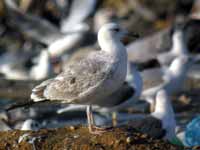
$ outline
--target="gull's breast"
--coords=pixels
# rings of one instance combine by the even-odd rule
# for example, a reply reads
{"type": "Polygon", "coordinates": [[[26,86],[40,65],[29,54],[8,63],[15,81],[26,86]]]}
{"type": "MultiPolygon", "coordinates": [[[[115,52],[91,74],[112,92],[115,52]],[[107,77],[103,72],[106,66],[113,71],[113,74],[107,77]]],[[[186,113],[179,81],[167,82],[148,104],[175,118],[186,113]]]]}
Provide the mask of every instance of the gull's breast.
{"type": "Polygon", "coordinates": [[[109,89],[112,89],[113,92],[117,90],[121,87],[124,82],[126,78],[127,70],[127,64],[126,60],[123,60],[123,59],[119,61],[113,65],[117,65],[112,67],[116,69],[113,69],[110,74],[110,75],[106,84],[109,89]]]}

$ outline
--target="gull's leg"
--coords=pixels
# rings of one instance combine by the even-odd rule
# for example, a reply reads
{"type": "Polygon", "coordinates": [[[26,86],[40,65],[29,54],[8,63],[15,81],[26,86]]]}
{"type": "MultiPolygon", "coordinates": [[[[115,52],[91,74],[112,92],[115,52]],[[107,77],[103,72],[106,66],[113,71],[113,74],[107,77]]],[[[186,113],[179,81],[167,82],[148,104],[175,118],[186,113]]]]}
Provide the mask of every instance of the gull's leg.
{"type": "Polygon", "coordinates": [[[86,110],[87,114],[88,124],[89,132],[93,134],[101,134],[109,130],[110,129],[112,128],[107,128],[97,127],[95,124],[95,123],[92,112],[92,108],[89,104],[89,106],[87,106],[86,110]]]}
{"type": "Polygon", "coordinates": [[[87,106],[86,110],[88,123],[88,127],[90,132],[92,132],[92,127],[94,123],[94,121],[93,116],[91,110],[91,106],[89,106],[91,105],[87,106]]]}
{"type": "Polygon", "coordinates": [[[112,123],[114,127],[117,126],[117,112],[115,111],[116,112],[112,112],[112,123]]]}

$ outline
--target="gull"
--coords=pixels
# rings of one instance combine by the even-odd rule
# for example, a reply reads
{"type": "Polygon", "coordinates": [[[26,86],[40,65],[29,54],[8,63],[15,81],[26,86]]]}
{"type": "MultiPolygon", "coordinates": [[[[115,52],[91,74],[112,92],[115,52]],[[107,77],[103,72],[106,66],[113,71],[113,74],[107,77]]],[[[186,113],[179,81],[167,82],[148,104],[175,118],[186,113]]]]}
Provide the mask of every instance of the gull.
{"type": "Polygon", "coordinates": [[[128,45],[127,44],[127,48],[128,60],[131,62],[140,63],[144,63],[152,59],[155,59],[158,53],[159,53],[165,50],[170,47],[170,40],[169,33],[170,29],[168,28],[151,35],[143,38],[141,38],[133,42],[128,45]],[[165,41],[167,42],[164,42],[165,41]]]}
{"type": "Polygon", "coordinates": [[[170,141],[174,139],[176,135],[175,136],[175,131],[176,123],[175,116],[171,102],[166,90],[162,89],[161,89],[156,93],[155,100],[155,104],[156,102],[155,109],[152,113],[147,115],[145,114],[136,114],[118,113],[117,116],[117,121],[119,125],[127,124],[127,122],[132,126],[138,130],[144,133],[147,133],[153,137],[157,138],[161,138],[162,137],[165,139],[170,140],[170,141]],[[165,132],[162,131],[164,130],[165,132]]]}
{"type": "Polygon", "coordinates": [[[16,28],[27,36],[45,45],[49,52],[51,57],[59,57],[64,53],[66,53],[78,47],[79,47],[85,33],[89,31],[89,26],[85,21],[87,17],[91,14],[95,6],[96,2],[96,0],[76,0],[72,1],[71,10],[70,8],[69,13],[66,18],[62,18],[61,23],[61,27],[59,28],[43,18],[42,17],[27,13],[23,13],[14,1],[10,0],[5,0],[5,5],[9,11],[8,12],[8,18],[12,23],[11,22],[12,27],[16,29],[16,28]]]}
{"type": "Polygon", "coordinates": [[[157,55],[157,59],[159,63],[163,66],[167,66],[173,61],[175,57],[177,57],[181,55],[188,55],[188,49],[186,43],[184,34],[183,29],[182,29],[178,27],[174,29],[176,31],[173,31],[172,36],[172,46],[171,48],[168,52],[164,52],[157,55]]]}
{"type": "MultiPolygon", "coordinates": [[[[107,116],[107,119],[112,118],[117,115],[117,112],[122,112],[126,111],[127,112],[129,110],[137,112],[145,112],[149,107],[149,103],[148,103],[144,101],[138,101],[142,89],[138,88],[143,86],[140,85],[140,82],[136,81],[137,77],[137,71],[135,75],[136,76],[135,81],[137,82],[131,84],[126,82],[124,82],[123,86],[111,95],[107,97],[106,96],[106,100],[102,101],[103,103],[98,105],[93,105],[93,110],[99,114],[104,115],[102,116],[107,116]],[[104,101],[107,101],[107,104],[105,104],[104,101]]],[[[62,108],[57,110],[57,113],[60,114],[67,113],[71,111],[76,111],[85,110],[87,106],[85,105],[70,104],[62,108]]],[[[112,120],[109,121],[112,122],[112,120]]]]}
{"type": "MultiPolygon", "coordinates": [[[[153,75],[155,75],[156,80],[152,84],[151,81],[148,81],[148,75],[146,81],[151,83],[146,86],[150,86],[150,88],[144,89],[142,93],[142,97],[147,100],[150,104],[153,104],[155,95],[159,89],[160,90],[162,88],[166,90],[169,95],[174,94],[178,94],[176,93],[180,92],[186,78],[187,73],[189,69],[193,64],[199,60],[199,58],[197,57],[192,57],[184,55],[182,55],[174,59],[169,68],[164,68],[162,69],[163,73],[163,76],[157,76],[157,75],[154,71],[153,75]]],[[[145,85],[145,80],[144,82],[144,87],[145,85]]],[[[148,84],[147,82],[146,84],[148,84]]]]}
{"type": "Polygon", "coordinates": [[[67,51],[77,49],[80,45],[81,41],[83,38],[86,32],[88,32],[90,29],[89,25],[85,23],[86,18],[92,13],[94,9],[96,4],[96,0],[73,0],[71,6],[69,10],[69,15],[61,20],[61,25],[60,30],[64,35],[64,37],[57,40],[52,43],[48,46],[49,53],[54,57],[58,57],[60,56],[67,51]]]}
{"type": "Polygon", "coordinates": [[[61,32],[65,33],[70,31],[71,33],[71,28],[72,30],[75,26],[78,30],[79,27],[82,28],[82,26],[79,26],[80,24],[84,22],[89,15],[94,11],[97,1],[95,0],[73,0],[71,6],[69,10],[69,15],[61,20],[61,32]]]}
{"type": "MultiPolygon", "coordinates": [[[[110,95],[106,97],[104,101],[98,103],[98,105],[93,105],[93,109],[98,112],[106,112],[119,111],[120,109],[127,108],[125,105],[129,104],[132,100],[133,102],[133,97],[135,97],[135,91],[133,87],[131,86],[126,82],[124,82],[122,86],[110,95]],[[107,103],[103,102],[106,101],[107,101],[107,103]]],[[[57,112],[59,114],[63,113],[64,112],[76,110],[82,110],[86,108],[88,106],[84,105],[71,104],[64,108],[59,109],[57,112]]]]}
{"type": "Polygon", "coordinates": [[[45,49],[41,51],[39,57],[37,58],[37,62],[30,70],[29,75],[31,79],[36,80],[41,80],[46,78],[52,75],[53,74],[53,70],[50,60],[50,55],[48,51],[48,50],[45,49]]]}
{"type": "Polygon", "coordinates": [[[155,111],[150,115],[162,121],[162,126],[166,131],[165,139],[171,140],[176,137],[175,131],[176,125],[176,123],[174,111],[169,98],[166,90],[161,89],[161,90],[158,91],[156,95],[156,100],[155,111]]]}
{"type": "MultiPolygon", "coordinates": [[[[143,57],[147,57],[147,59],[143,61],[150,62],[151,59],[155,59],[158,61],[159,65],[165,66],[169,66],[172,61],[173,61],[175,57],[182,55],[188,55],[188,49],[186,44],[185,37],[184,33],[183,28],[177,25],[177,27],[172,27],[171,32],[170,38],[172,42],[171,47],[172,48],[166,48],[160,47],[156,52],[156,47],[155,50],[150,49],[151,47],[151,46],[147,49],[151,51],[150,52],[146,52],[145,56],[143,57]]],[[[132,61],[131,62],[135,61],[141,57],[143,53],[140,51],[138,51],[139,56],[136,52],[136,55],[133,57],[137,57],[138,56],[138,58],[132,61]]],[[[129,50],[130,52],[127,53],[130,54],[130,58],[135,53],[131,54],[130,53],[132,52],[129,50]]],[[[142,58],[140,58],[142,59],[137,61],[140,61],[144,59],[142,58]]],[[[160,34],[162,35],[162,31],[160,34]]],[[[128,59],[131,60],[129,59],[133,60],[131,58],[128,59]]],[[[148,43],[149,42],[145,43],[148,44],[148,43]]],[[[155,35],[154,37],[156,37],[155,35]]],[[[152,42],[151,44],[153,44],[152,42]]],[[[160,43],[159,45],[161,45],[160,43]]]]}
{"type": "Polygon", "coordinates": [[[140,64],[146,63],[150,61],[151,60],[157,60],[161,63],[159,64],[169,65],[173,59],[179,55],[187,55],[194,51],[198,52],[199,46],[199,35],[198,29],[200,22],[199,20],[195,19],[190,19],[186,21],[185,22],[173,25],[170,27],[153,34],[153,35],[148,36],[137,40],[127,45],[128,60],[135,63],[140,64]]]}
{"type": "Polygon", "coordinates": [[[119,89],[123,84],[125,80],[127,72],[127,55],[125,47],[120,40],[127,34],[126,30],[122,29],[118,24],[114,23],[105,24],[98,32],[98,40],[101,50],[96,52],[91,53],[84,59],[65,68],[65,71],[56,77],[52,79],[47,80],[43,82],[32,90],[31,99],[35,102],[47,100],[54,101],[58,100],[64,103],[75,104],[84,104],[88,106],[86,110],[87,114],[89,131],[95,134],[101,133],[106,131],[105,129],[96,127],[92,114],[92,105],[105,105],[110,102],[105,99],[107,97],[111,95],[119,89]]]}
{"type": "Polygon", "coordinates": [[[20,53],[7,52],[3,54],[2,54],[0,58],[0,73],[8,79],[14,79],[18,80],[23,79],[28,79],[28,72],[26,70],[26,65],[29,60],[30,56],[24,53],[18,54],[20,53]]]}
{"type": "MultiPolygon", "coordinates": [[[[106,99],[115,99],[116,102],[119,102],[117,103],[111,103],[111,105],[103,108],[104,107],[95,107],[95,111],[105,112],[120,111],[121,109],[133,107],[133,105],[137,107],[132,108],[135,110],[141,111],[141,109],[137,109],[137,108],[140,104],[141,107],[142,105],[142,109],[144,108],[143,106],[146,105],[144,102],[136,101],[140,97],[143,87],[143,80],[141,76],[139,71],[137,69],[135,64],[128,62],[127,67],[127,72],[126,81],[121,88],[120,90],[115,93],[114,93],[109,97],[106,99]],[[134,94],[130,94],[133,93],[132,90],[134,90],[134,94]]],[[[66,61],[64,61],[62,70],[65,70],[65,66],[67,66],[83,59],[90,53],[95,50],[90,47],[85,47],[87,48],[82,48],[81,50],[77,51],[66,61]]],[[[59,110],[58,113],[61,113],[69,110],[73,110],[83,108],[85,108],[85,106],[81,105],[80,106],[71,104],[73,105],[69,106],[68,106],[59,110]]]]}
{"type": "Polygon", "coordinates": [[[29,64],[32,58],[26,58],[26,55],[22,57],[21,58],[22,54],[20,54],[6,53],[2,56],[1,55],[0,68],[0,73],[2,73],[5,77],[6,79],[21,80],[40,80],[46,78],[52,74],[52,67],[50,61],[50,57],[48,52],[45,48],[44,50],[42,50],[37,58],[37,62],[36,64],[26,65],[29,64]]]}

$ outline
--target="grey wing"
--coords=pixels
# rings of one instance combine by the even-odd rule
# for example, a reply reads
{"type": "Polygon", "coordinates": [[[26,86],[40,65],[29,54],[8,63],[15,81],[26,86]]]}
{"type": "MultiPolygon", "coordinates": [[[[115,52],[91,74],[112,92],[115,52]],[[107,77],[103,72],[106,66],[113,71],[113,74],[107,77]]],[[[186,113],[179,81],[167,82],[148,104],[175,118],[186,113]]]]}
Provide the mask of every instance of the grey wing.
{"type": "Polygon", "coordinates": [[[99,101],[99,103],[97,105],[105,107],[112,107],[117,106],[124,103],[129,100],[129,98],[135,94],[135,89],[126,82],[124,82],[122,86],[116,91],[111,94],[111,95],[106,98],[107,102],[106,100],[106,104],[105,101],[99,101]]]}
{"type": "Polygon", "coordinates": [[[140,40],[135,41],[127,46],[128,60],[131,62],[143,63],[148,61],[149,60],[156,58],[157,54],[163,51],[163,50],[167,50],[170,44],[166,41],[171,41],[168,39],[168,35],[169,29],[164,29],[166,30],[161,31],[143,39],[138,39],[140,40]]]}
{"type": "Polygon", "coordinates": [[[60,100],[67,103],[78,103],[82,99],[88,95],[96,90],[110,75],[113,69],[114,69],[112,63],[108,62],[109,58],[105,59],[101,59],[96,57],[92,58],[90,57],[79,62],[71,65],[67,67],[65,71],[52,80],[44,89],[43,91],[43,95],[46,99],[53,100],[60,100]]]}

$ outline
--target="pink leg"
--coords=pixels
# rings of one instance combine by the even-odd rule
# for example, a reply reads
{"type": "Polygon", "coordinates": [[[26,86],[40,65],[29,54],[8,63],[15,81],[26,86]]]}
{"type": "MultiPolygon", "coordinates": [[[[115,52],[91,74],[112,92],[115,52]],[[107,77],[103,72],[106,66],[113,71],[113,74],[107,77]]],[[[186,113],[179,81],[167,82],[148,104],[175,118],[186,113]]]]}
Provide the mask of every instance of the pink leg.
{"type": "Polygon", "coordinates": [[[111,129],[112,128],[107,128],[97,127],[95,124],[95,123],[92,112],[92,108],[89,104],[89,107],[88,105],[86,110],[87,114],[88,124],[89,132],[92,134],[101,134],[111,129]]]}

